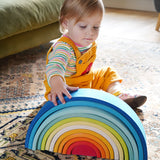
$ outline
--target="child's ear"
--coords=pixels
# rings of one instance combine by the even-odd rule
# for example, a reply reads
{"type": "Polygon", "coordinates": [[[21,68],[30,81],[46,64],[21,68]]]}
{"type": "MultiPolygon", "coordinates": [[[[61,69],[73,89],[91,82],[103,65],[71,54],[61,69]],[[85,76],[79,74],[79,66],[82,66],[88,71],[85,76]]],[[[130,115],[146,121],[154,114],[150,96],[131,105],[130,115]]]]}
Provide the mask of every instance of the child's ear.
{"type": "Polygon", "coordinates": [[[62,23],[63,28],[68,29],[68,19],[65,18],[62,23]]]}

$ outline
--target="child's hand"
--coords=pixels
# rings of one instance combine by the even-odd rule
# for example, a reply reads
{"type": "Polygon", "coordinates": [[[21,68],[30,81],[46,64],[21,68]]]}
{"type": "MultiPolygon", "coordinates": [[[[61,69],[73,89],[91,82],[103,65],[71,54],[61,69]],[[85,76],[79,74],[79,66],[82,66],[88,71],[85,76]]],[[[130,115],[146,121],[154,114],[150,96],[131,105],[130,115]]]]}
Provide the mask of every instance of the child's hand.
{"type": "Polygon", "coordinates": [[[51,88],[51,92],[52,93],[48,94],[48,99],[53,102],[56,107],[57,104],[56,97],[58,97],[60,101],[64,104],[65,102],[63,95],[63,94],[67,96],[69,99],[72,98],[70,93],[68,92],[70,91],[74,91],[78,90],[78,87],[73,87],[69,86],[64,82],[60,76],[55,76],[51,78],[50,81],[51,88]]]}

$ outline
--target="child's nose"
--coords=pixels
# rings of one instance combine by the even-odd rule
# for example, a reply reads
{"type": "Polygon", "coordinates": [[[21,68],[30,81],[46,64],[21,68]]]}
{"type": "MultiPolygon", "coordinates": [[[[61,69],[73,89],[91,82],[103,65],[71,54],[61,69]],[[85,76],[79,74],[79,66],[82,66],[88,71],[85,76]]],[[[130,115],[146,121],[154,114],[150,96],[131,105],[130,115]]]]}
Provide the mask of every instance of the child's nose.
{"type": "Polygon", "coordinates": [[[91,36],[95,33],[94,32],[92,28],[88,28],[87,33],[87,34],[91,36]]]}

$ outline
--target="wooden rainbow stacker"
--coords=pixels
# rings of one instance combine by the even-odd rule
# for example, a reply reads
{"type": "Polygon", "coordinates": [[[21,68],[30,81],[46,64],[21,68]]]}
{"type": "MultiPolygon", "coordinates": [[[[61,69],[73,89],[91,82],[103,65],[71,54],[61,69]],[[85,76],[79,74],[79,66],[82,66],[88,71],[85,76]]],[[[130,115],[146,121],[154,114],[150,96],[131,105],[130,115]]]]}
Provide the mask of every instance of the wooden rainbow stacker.
{"type": "Polygon", "coordinates": [[[36,150],[47,150],[52,152],[56,152],[64,154],[71,154],[82,155],[95,156],[99,158],[102,158],[118,160],[147,160],[148,158],[145,132],[142,124],[140,120],[134,111],[125,103],[120,99],[110,94],[103,91],[92,89],[80,89],[77,91],[72,93],[72,99],[65,98],[67,103],[63,104],[59,103],[59,106],[54,106],[52,102],[48,101],[45,104],[38,113],[33,120],[30,125],[26,136],[25,147],[29,149],[36,150]]]}

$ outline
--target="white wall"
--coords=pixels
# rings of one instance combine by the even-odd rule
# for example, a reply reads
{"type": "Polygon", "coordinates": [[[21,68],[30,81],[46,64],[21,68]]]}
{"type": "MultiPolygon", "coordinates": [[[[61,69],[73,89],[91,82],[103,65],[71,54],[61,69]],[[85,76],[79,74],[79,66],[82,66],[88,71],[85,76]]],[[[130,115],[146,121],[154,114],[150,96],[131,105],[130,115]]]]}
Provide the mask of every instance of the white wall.
{"type": "Polygon", "coordinates": [[[115,8],[130,9],[136,10],[151,11],[156,11],[154,5],[154,0],[103,0],[105,6],[108,7],[115,8]]]}

